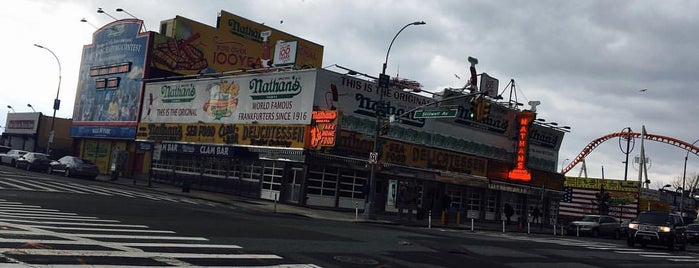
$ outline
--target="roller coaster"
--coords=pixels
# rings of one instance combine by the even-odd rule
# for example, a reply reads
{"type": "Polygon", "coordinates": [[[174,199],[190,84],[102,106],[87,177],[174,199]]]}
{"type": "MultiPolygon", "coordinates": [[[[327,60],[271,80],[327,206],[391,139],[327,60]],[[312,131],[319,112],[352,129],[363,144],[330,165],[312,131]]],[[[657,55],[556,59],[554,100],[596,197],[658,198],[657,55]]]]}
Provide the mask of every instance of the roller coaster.
{"type": "MultiPolygon", "coordinates": [[[[575,167],[579,163],[583,161],[597,146],[606,141],[613,138],[640,138],[643,133],[627,132],[618,132],[614,133],[608,134],[592,141],[584,148],[568,166],[563,169],[561,173],[565,174],[575,167]]],[[[679,148],[695,155],[699,157],[699,147],[681,140],[665,136],[646,133],[643,136],[644,140],[658,142],[668,144],[679,148]]]]}

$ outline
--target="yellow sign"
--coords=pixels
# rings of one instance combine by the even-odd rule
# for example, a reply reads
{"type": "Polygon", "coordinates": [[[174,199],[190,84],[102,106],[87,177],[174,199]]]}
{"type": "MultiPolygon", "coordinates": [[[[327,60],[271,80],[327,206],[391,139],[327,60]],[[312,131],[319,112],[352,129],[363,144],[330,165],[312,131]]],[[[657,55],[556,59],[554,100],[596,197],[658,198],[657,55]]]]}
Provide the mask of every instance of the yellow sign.
{"type": "Polygon", "coordinates": [[[605,179],[607,180],[592,178],[585,178],[565,177],[564,187],[599,190],[603,185],[605,190],[610,191],[637,192],[639,189],[638,185],[638,181],[629,181],[615,180],[605,179]]]}
{"type": "Polygon", "coordinates": [[[463,154],[422,146],[417,146],[409,144],[392,141],[386,141],[383,146],[382,151],[384,155],[380,158],[385,162],[398,164],[406,166],[423,168],[436,169],[462,173],[480,176],[486,176],[487,170],[487,160],[482,158],[470,156],[463,154]]]}
{"type": "Polygon", "coordinates": [[[149,140],[190,142],[197,143],[252,145],[291,148],[303,148],[305,140],[306,125],[267,125],[245,124],[206,124],[202,123],[194,124],[160,123],[140,123],[138,128],[137,135],[137,140],[149,140]]]}
{"type": "Polygon", "coordinates": [[[319,45],[289,34],[229,13],[225,11],[221,11],[216,28],[182,17],[177,17],[172,20],[172,38],[159,34],[155,35],[153,47],[153,64],[160,69],[186,75],[193,74],[215,72],[235,71],[243,69],[258,69],[271,67],[277,41],[297,41],[295,69],[317,68],[322,66],[323,47],[319,45]]]}

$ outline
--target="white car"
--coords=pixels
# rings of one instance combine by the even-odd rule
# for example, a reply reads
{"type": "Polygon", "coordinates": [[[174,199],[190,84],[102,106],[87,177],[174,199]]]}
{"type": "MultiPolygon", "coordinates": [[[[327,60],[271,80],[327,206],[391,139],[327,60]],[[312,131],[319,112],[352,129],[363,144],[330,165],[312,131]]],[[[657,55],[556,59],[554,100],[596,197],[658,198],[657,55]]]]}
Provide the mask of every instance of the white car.
{"type": "Polygon", "coordinates": [[[11,150],[4,154],[0,154],[0,160],[2,164],[11,165],[11,166],[15,166],[15,161],[21,156],[25,155],[29,151],[19,150],[11,150]]]}

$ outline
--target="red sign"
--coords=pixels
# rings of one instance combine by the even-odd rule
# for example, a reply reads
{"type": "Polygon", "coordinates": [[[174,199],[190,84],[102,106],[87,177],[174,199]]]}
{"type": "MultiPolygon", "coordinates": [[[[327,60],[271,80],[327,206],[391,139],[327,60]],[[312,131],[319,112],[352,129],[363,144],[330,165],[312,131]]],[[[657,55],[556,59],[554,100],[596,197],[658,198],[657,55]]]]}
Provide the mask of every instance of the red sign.
{"type": "Polygon", "coordinates": [[[336,110],[328,110],[326,111],[312,111],[312,120],[314,124],[310,127],[310,149],[319,149],[325,147],[332,147],[335,145],[337,129],[338,113],[336,110]]]}
{"type": "Polygon", "coordinates": [[[512,180],[518,180],[527,182],[531,180],[531,174],[526,168],[527,155],[528,147],[528,137],[529,127],[534,117],[534,113],[530,111],[522,111],[518,116],[519,123],[518,138],[517,148],[516,155],[516,164],[514,169],[509,172],[508,178],[512,180]]]}

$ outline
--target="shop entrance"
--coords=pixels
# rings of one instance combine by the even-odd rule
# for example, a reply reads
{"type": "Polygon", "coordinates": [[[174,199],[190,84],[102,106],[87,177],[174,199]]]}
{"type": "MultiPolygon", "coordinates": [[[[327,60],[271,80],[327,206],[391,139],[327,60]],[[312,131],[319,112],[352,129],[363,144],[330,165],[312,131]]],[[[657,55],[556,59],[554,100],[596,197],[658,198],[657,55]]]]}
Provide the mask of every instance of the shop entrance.
{"type": "Polygon", "coordinates": [[[301,183],[303,176],[303,168],[297,167],[292,167],[289,176],[289,181],[284,186],[284,192],[286,193],[286,197],[285,201],[293,203],[298,203],[300,198],[301,192],[301,183]]]}

